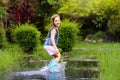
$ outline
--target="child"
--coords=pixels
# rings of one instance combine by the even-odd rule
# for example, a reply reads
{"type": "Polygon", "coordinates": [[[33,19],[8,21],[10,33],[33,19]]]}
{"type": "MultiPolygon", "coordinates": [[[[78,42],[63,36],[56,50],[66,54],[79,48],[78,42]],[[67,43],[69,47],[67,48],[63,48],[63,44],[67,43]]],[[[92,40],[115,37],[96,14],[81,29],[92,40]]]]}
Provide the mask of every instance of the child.
{"type": "Polygon", "coordinates": [[[51,18],[52,25],[48,32],[46,39],[44,43],[44,48],[48,53],[49,55],[53,56],[53,58],[49,63],[48,65],[49,71],[54,72],[58,72],[58,70],[57,66],[60,60],[61,56],[61,55],[56,45],[57,45],[59,37],[59,33],[58,29],[60,26],[60,16],[58,14],[54,14],[51,18]]]}

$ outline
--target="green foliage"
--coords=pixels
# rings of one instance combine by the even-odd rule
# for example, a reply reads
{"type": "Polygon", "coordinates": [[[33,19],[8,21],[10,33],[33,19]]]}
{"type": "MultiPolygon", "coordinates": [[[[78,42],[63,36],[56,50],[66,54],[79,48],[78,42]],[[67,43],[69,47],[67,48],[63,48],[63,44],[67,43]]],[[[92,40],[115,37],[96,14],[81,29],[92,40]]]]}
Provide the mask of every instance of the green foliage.
{"type": "Polygon", "coordinates": [[[44,34],[45,33],[44,28],[46,25],[47,24],[51,21],[50,20],[51,15],[55,14],[56,12],[57,14],[57,11],[60,6],[59,2],[58,1],[60,0],[29,0],[30,4],[33,4],[31,6],[33,11],[35,12],[35,16],[36,17],[32,18],[32,23],[34,23],[41,32],[42,33],[44,34]]]}
{"type": "Polygon", "coordinates": [[[95,34],[90,34],[86,37],[88,37],[88,39],[93,40],[97,40],[106,38],[105,37],[105,36],[104,32],[100,31],[99,31],[95,34]]]}
{"type": "Polygon", "coordinates": [[[9,46],[8,44],[4,50],[0,50],[0,62],[1,60],[0,67],[0,72],[5,71],[3,72],[7,71],[7,73],[12,70],[16,70],[18,68],[19,62],[18,61],[22,60],[22,56],[21,58],[22,54],[20,53],[23,53],[18,46],[14,45],[10,46],[12,45],[10,43],[9,46]]]}
{"type": "Polygon", "coordinates": [[[9,14],[7,13],[5,8],[6,7],[4,7],[0,5],[0,18],[3,19],[9,14]]]}
{"type": "Polygon", "coordinates": [[[74,45],[77,35],[78,31],[79,31],[78,26],[78,24],[72,21],[70,21],[66,19],[62,21],[60,29],[60,35],[59,44],[58,44],[60,48],[61,48],[63,52],[70,51],[72,50],[72,48],[74,45]]]}
{"type": "Polygon", "coordinates": [[[47,2],[51,5],[55,4],[54,3],[54,0],[47,0],[47,2]]]}
{"type": "Polygon", "coordinates": [[[1,51],[0,54],[0,60],[1,62],[0,67],[0,71],[6,69],[10,67],[10,66],[13,62],[13,57],[12,56],[8,54],[9,55],[3,54],[1,51]]]}
{"type": "Polygon", "coordinates": [[[93,22],[96,26],[97,29],[98,27],[99,31],[102,27],[102,25],[103,25],[105,20],[104,19],[102,16],[98,16],[98,18],[97,16],[95,20],[93,20],[93,22]]]}
{"type": "Polygon", "coordinates": [[[99,31],[95,34],[98,40],[99,39],[104,39],[105,37],[105,35],[103,31],[99,31]]]}
{"type": "Polygon", "coordinates": [[[89,38],[87,39],[94,40],[96,39],[95,35],[91,34],[90,33],[87,37],[89,38]]]}
{"type": "Polygon", "coordinates": [[[104,16],[115,14],[118,12],[119,8],[120,4],[119,6],[120,2],[119,0],[99,0],[95,1],[97,0],[92,0],[89,4],[91,12],[95,13],[99,15],[106,15],[104,16]]]}
{"type": "Polygon", "coordinates": [[[48,31],[52,25],[51,24],[47,24],[45,27],[45,30],[48,31]]]}
{"type": "Polygon", "coordinates": [[[120,77],[120,71],[119,66],[120,68],[120,61],[119,63],[120,60],[119,49],[116,49],[120,46],[115,47],[117,48],[113,47],[114,45],[113,44],[110,46],[113,46],[111,47],[115,49],[113,49],[101,51],[99,49],[98,53],[100,53],[99,57],[100,65],[100,73],[99,80],[119,80],[120,79],[119,75],[120,77]]]}
{"type": "Polygon", "coordinates": [[[1,27],[0,25],[0,49],[4,47],[5,47],[6,43],[6,38],[4,32],[4,31],[1,27]]]}
{"type": "Polygon", "coordinates": [[[80,1],[76,0],[72,0],[68,1],[62,0],[63,1],[65,2],[62,2],[62,7],[57,11],[60,13],[64,13],[62,12],[66,13],[70,13],[75,14],[82,16],[85,16],[90,14],[93,13],[98,14],[96,15],[101,15],[108,16],[106,15],[116,14],[118,12],[120,5],[119,6],[120,2],[119,0],[78,0],[80,1]]]}
{"type": "Polygon", "coordinates": [[[118,15],[113,15],[109,21],[108,24],[109,29],[111,33],[116,34],[114,33],[119,33],[120,31],[120,14],[118,15]]]}
{"type": "Polygon", "coordinates": [[[40,36],[40,32],[36,29],[34,25],[27,24],[23,24],[25,25],[22,25],[14,30],[14,35],[16,42],[21,46],[19,47],[23,47],[21,48],[26,52],[30,52],[36,49],[37,45],[38,45],[40,36]]]}
{"type": "Polygon", "coordinates": [[[3,42],[3,34],[1,28],[0,30],[0,48],[2,48],[3,42]]]}
{"type": "Polygon", "coordinates": [[[98,1],[94,0],[89,3],[90,11],[92,13],[94,13],[98,15],[100,15],[102,16],[97,18],[95,23],[97,28],[98,26],[99,28],[103,27],[102,24],[104,24],[109,20],[111,16],[116,15],[118,14],[120,10],[119,9],[120,5],[118,4],[120,4],[120,0],[96,0],[98,1]]]}
{"type": "Polygon", "coordinates": [[[78,0],[80,1],[76,0],[69,0],[71,1],[62,0],[61,3],[62,3],[62,7],[58,10],[58,13],[70,13],[79,15],[83,15],[87,13],[86,10],[88,3],[90,0],[78,0]]]}
{"type": "Polygon", "coordinates": [[[4,20],[6,17],[8,15],[4,6],[0,5],[0,47],[1,49],[4,45],[5,46],[6,41],[5,43],[6,39],[4,32],[3,27],[2,28],[4,20]]]}

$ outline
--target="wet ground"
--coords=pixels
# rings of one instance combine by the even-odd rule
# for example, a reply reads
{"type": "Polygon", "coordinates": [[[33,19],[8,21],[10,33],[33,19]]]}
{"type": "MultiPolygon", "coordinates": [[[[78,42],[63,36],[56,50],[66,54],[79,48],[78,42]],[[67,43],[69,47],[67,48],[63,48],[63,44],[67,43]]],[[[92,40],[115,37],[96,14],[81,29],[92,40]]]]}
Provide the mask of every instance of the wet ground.
{"type": "Polygon", "coordinates": [[[98,78],[100,70],[98,68],[98,61],[95,59],[81,59],[77,60],[63,60],[66,62],[65,66],[63,66],[61,71],[59,72],[52,73],[44,69],[47,67],[44,67],[46,63],[45,64],[43,60],[43,64],[44,66],[37,70],[25,71],[13,72],[9,74],[6,78],[2,79],[3,80],[98,80],[98,78]]]}

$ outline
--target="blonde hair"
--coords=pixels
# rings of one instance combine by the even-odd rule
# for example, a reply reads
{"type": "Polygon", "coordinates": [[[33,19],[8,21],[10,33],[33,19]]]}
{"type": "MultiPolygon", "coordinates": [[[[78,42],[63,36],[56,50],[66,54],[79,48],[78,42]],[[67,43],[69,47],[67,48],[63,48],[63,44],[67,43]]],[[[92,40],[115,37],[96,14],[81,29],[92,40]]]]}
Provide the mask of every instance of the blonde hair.
{"type": "Polygon", "coordinates": [[[61,18],[60,17],[60,15],[56,14],[54,14],[51,18],[51,22],[53,26],[54,24],[54,19],[57,17],[61,18]]]}

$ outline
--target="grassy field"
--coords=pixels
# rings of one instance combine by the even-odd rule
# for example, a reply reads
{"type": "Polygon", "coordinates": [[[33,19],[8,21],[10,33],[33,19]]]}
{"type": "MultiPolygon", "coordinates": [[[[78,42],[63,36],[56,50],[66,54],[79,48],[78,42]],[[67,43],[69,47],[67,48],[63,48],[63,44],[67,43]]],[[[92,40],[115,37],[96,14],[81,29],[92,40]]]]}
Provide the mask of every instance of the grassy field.
{"type": "Polygon", "coordinates": [[[101,71],[100,76],[100,80],[120,80],[120,76],[119,78],[120,74],[120,69],[119,71],[120,65],[120,50],[112,49],[113,50],[102,51],[98,52],[101,54],[99,54],[100,68],[101,71]]]}
{"type": "MultiPolygon", "coordinates": [[[[100,70],[100,75],[99,80],[120,80],[120,69],[119,71],[120,65],[120,43],[106,43],[88,44],[84,42],[79,42],[81,43],[76,43],[75,46],[74,46],[72,51],[70,52],[65,53],[65,55],[69,55],[73,54],[75,55],[80,54],[88,56],[92,55],[96,55],[97,56],[96,59],[99,60],[100,64],[99,66],[100,70]]],[[[17,45],[13,44],[9,44],[4,50],[0,50],[0,62],[1,60],[0,67],[0,72],[2,71],[6,71],[8,72],[20,70],[21,70],[23,67],[25,71],[26,70],[30,67],[28,65],[28,68],[25,68],[26,62],[29,57],[30,57],[30,59],[39,60],[50,60],[52,57],[51,58],[43,48],[43,45],[38,46],[37,52],[36,50],[33,55],[32,53],[31,55],[33,56],[31,58],[30,55],[28,55],[24,53],[23,52],[17,45]]],[[[73,59],[79,59],[79,57],[72,57],[74,58],[70,58],[73,59]]],[[[64,53],[61,55],[64,56],[64,53]]]]}
{"type": "Polygon", "coordinates": [[[97,59],[99,60],[100,64],[99,66],[100,70],[100,75],[99,80],[120,80],[120,69],[119,71],[120,65],[120,43],[105,43],[91,44],[87,44],[83,42],[83,43],[76,44],[74,47],[74,49],[78,49],[78,48],[81,50],[73,50],[72,54],[73,53],[76,54],[74,53],[82,54],[90,56],[91,55],[97,55],[97,59]]]}

